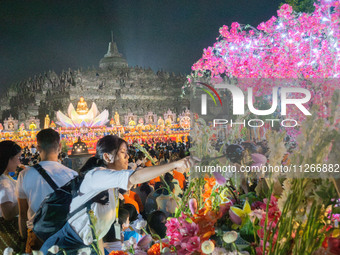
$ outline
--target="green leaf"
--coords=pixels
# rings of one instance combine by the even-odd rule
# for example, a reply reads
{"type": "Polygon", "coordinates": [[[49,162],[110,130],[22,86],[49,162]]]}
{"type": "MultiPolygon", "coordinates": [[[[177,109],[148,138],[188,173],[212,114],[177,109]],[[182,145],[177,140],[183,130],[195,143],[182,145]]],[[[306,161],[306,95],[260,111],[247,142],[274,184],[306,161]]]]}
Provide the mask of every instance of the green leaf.
{"type": "Polygon", "coordinates": [[[178,207],[175,209],[175,213],[174,217],[177,218],[181,215],[181,211],[178,207]]]}
{"type": "Polygon", "coordinates": [[[240,237],[249,242],[253,242],[255,241],[254,236],[254,228],[252,223],[249,217],[247,217],[243,226],[240,231],[240,237]]]}
{"type": "Polygon", "coordinates": [[[246,194],[244,194],[239,197],[241,201],[242,200],[246,200],[247,199],[250,205],[255,201],[259,200],[258,199],[257,196],[255,192],[249,192],[246,194]]]}
{"type": "Polygon", "coordinates": [[[340,207],[334,207],[332,213],[335,214],[340,214],[340,207]]]}
{"type": "Polygon", "coordinates": [[[185,220],[189,223],[191,223],[189,224],[193,223],[192,219],[190,218],[186,218],[185,220]]]}

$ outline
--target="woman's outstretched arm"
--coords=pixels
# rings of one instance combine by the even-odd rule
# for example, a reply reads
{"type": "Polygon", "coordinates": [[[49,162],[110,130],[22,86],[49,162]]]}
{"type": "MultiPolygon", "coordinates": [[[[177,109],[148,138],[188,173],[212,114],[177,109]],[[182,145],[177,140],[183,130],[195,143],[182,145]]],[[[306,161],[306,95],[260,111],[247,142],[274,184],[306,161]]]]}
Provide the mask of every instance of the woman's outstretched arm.
{"type": "Polygon", "coordinates": [[[165,165],[148,167],[135,171],[129,178],[129,188],[132,186],[137,184],[146,182],[153,179],[174,169],[176,169],[176,171],[183,172],[181,173],[188,171],[193,164],[193,160],[189,157],[187,157],[182,159],[165,165]]]}
{"type": "Polygon", "coordinates": [[[193,160],[188,157],[178,161],[163,165],[157,166],[147,167],[133,172],[133,170],[126,170],[116,171],[112,169],[99,168],[93,171],[89,171],[86,175],[81,185],[80,190],[83,193],[87,193],[94,190],[98,191],[100,190],[102,191],[111,188],[120,188],[128,190],[134,185],[146,182],[157,177],[174,169],[178,171],[183,172],[188,171],[193,164],[193,160]]]}

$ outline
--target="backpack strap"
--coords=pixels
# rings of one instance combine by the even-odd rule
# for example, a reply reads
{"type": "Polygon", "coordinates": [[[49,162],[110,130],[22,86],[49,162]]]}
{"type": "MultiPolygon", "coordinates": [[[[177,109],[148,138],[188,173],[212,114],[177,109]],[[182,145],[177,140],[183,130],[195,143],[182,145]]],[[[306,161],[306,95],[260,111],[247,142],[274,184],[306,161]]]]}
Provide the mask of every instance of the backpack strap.
{"type": "Polygon", "coordinates": [[[39,164],[37,164],[33,165],[33,166],[46,181],[54,191],[58,189],[59,188],[49,175],[47,173],[45,169],[39,164]]]}
{"type": "Polygon", "coordinates": [[[91,198],[90,200],[80,206],[71,213],[68,214],[68,219],[69,219],[75,215],[77,213],[85,208],[87,208],[87,213],[90,209],[91,211],[91,205],[93,202],[91,198]]]}

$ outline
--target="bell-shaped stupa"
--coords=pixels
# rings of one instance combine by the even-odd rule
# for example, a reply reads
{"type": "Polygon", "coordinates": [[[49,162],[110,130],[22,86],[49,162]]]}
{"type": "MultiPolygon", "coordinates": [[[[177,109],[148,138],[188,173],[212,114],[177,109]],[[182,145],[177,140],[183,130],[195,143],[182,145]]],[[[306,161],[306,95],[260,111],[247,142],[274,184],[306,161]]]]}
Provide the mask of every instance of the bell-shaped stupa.
{"type": "Polygon", "coordinates": [[[108,51],[100,61],[99,63],[99,67],[104,70],[111,70],[115,68],[123,68],[128,67],[128,63],[127,63],[126,59],[123,58],[122,54],[119,53],[118,50],[116,43],[113,40],[113,34],[111,30],[111,41],[109,44],[108,51]]]}

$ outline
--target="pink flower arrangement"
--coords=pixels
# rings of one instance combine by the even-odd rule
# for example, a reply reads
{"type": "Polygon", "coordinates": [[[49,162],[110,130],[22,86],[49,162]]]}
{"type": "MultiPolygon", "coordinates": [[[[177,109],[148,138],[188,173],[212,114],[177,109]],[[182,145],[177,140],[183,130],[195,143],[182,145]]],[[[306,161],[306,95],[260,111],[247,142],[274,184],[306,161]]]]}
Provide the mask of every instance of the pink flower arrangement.
{"type": "MultiPolygon", "coordinates": [[[[261,78],[276,79],[297,79],[301,80],[296,86],[308,89],[312,94],[309,106],[316,105],[324,108],[319,113],[320,117],[325,118],[329,116],[331,109],[327,108],[325,102],[329,101],[338,85],[335,80],[325,80],[325,78],[340,78],[340,47],[339,43],[340,39],[340,0],[328,1],[323,0],[320,5],[315,5],[315,11],[311,14],[293,12],[292,7],[287,4],[282,5],[278,12],[278,17],[274,17],[258,25],[256,29],[250,26],[242,26],[236,22],[232,23],[230,28],[225,25],[219,29],[220,36],[212,47],[205,49],[201,59],[193,64],[191,82],[196,77],[208,76],[213,80],[220,81],[222,76],[233,78],[238,78],[239,87],[245,91],[248,87],[253,87],[255,96],[259,96],[263,94],[270,95],[276,83],[266,81],[261,78]],[[257,78],[262,80],[252,80],[248,78],[257,78]],[[307,80],[313,82],[306,82],[302,80],[307,80]]],[[[291,108],[287,113],[287,118],[293,118],[301,121],[306,117],[296,108],[291,108]]],[[[296,135],[295,131],[291,128],[291,135],[296,135]]],[[[288,81],[287,85],[292,86],[288,81]]]]}
{"type": "Polygon", "coordinates": [[[169,244],[175,246],[176,250],[179,254],[189,254],[194,251],[200,250],[200,246],[201,244],[200,239],[197,235],[199,230],[198,225],[190,220],[189,221],[187,217],[183,212],[180,218],[172,218],[166,223],[167,231],[167,235],[170,239],[169,244]]]}
{"type": "Polygon", "coordinates": [[[189,208],[193,216],[196,212],[197,210],[197,200],[195,198],[191,198],[189,201],[189,208]]]}
{"type": "Polygon", "coordinates": [[[290,5],[286,4],[283,4],[280,9],[280,10],[277,11],[278,16],[286,19],[290,19],[294,17],[291,16],[293,9],[290,5]]]}

